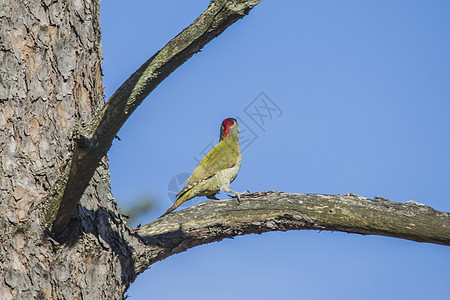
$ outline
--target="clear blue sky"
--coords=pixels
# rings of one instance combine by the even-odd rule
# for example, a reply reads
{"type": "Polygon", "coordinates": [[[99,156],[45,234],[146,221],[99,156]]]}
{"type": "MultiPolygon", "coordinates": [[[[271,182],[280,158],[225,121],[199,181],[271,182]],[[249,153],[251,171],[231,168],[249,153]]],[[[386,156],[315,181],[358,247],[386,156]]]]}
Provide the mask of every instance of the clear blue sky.
{"type": "MultiPolygon", "coordinates": [[[[113,194],[122,208],[148,195],[155,199],[155,208],[141,218],[142,224],[152,221],[169,208],[168,184],[176,174],[192,172],[202,149],[218,139],[220,123],[225,117],[239,117],[258,137],[244,150],[241,170],[231,188],[238,190],[338,194],[353,193],[367,197],[382,196],[396,202],[417,201],[443,211],[450,211],[450,1],[391,1],[271,1],[265,0],[166,79],[142,104],[123,127],[110,152],[113,194]],[[260,128],[244,111],[262,91],[281,109],[260,128]]],[[[335,232],[295,231],[246,236],[198,247],[155,264],[133,283],[128,293],[134,299],[286,299],[449,299],[450,247],[376,236],[365,236],[335,232]]],[[[105,97],[109,97],[131,73],[197,17],[207,6],[209,1],[111,1],[102,1],[102,16],[105,97]]]]}

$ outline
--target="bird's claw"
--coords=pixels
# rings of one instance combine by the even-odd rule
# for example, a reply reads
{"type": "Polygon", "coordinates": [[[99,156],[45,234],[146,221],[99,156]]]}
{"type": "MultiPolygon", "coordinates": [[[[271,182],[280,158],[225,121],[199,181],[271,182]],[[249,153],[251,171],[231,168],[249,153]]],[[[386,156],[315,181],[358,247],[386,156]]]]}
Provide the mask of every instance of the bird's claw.
{"type": "Polygon", "coordinates": [[[250,192],[247,190],[241,193],[239,192],[232,192],[232,194],[227,196],[234,198],[238,198],[237,199],[239,203],[241,202],[240,199],[241,196],[246,194],[250,192]]]}

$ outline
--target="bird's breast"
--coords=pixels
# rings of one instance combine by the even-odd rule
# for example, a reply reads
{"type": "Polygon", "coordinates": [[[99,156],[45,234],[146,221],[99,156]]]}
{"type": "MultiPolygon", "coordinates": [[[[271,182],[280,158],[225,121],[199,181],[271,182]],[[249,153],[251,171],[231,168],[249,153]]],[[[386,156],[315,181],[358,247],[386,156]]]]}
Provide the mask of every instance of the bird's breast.
{"type": "Polygon", "coordinates": [[[223,184],[228,184],[232,182],[236,177],[239,171],[241,163],[241,156],[240,154],[236,163],[233,167],[219,171],[216,175],[219,182],[223,184]]]}

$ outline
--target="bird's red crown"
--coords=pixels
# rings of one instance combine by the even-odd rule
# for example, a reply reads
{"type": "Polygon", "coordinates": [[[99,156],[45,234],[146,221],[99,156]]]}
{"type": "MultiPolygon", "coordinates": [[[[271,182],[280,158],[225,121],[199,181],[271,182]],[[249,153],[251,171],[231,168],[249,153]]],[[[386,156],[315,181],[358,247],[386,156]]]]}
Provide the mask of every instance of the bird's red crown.
{"type": "Polygon", "coordinates": [[[223,136],[225,139],[228,135],[230,131],[231,125],[232,127],[235,123],[237,121],[233,118],[226,118],[222,123],[223,136]]]}

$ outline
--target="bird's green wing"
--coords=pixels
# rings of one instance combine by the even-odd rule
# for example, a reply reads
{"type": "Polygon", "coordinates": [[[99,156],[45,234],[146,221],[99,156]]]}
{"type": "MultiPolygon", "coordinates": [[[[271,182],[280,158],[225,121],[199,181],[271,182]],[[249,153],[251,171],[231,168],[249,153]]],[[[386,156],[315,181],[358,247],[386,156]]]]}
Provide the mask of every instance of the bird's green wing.
{"type": "Polygon", "coordinates": [[[238,160],[240,149],[238,143],[230,143],[223,141],[221,141],[204,157],[195,169],[186,182],[184,187],[177,195],[177,197],[181,196],[194,186],[206,179],[210,178],[218,172],[235,166],[238,160]]]}

